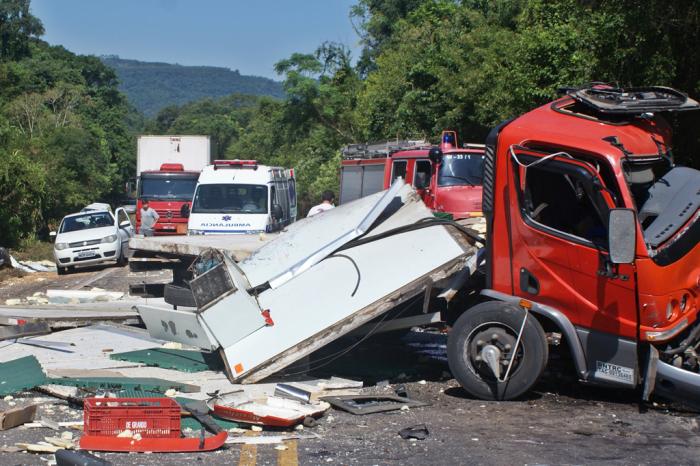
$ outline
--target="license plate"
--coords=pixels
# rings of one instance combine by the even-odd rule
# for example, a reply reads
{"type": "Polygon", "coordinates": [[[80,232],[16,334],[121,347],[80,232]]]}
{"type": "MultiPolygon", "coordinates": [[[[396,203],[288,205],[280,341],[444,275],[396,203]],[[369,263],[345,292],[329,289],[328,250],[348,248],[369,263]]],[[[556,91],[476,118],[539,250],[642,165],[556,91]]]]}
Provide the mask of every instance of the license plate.
{"type": "Polygon", "coordinates": [[[81,251],[83,252],[79,252],[77,255],[78,258],[86,258],[95,256],[95,253],[91,251],[81,251]]]}

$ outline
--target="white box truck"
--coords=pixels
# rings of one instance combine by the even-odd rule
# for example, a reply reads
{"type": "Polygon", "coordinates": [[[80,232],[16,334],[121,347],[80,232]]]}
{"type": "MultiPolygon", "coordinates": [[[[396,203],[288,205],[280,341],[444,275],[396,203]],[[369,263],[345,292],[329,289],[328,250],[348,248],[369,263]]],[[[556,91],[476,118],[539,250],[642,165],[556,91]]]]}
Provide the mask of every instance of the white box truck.
{"type": "Polygon", "coordinates": [[[186,234],[189,210],[200,173],[212,160],[212,148],[209,136],[196,136],[144,135],[138,137],[137,146],[137,201],[136,220],[138,231],[140,231],[140,213],[143,201],[148,200],[152,209],[156,210],[160,218],[154,229],[156,235],[186,234]]]}

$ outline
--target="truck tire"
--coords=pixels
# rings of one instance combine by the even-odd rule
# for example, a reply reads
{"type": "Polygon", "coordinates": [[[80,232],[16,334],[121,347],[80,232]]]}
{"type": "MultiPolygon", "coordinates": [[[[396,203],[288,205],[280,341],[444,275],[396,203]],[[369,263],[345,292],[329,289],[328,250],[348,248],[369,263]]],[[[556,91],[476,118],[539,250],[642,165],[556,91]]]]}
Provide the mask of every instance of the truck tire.
{"type": "Polygon", "coordinates": [[[164,298],[165,302],[174,306],[191,307],[196,307],[196,305],[192,291],[189,287],[184,287],[168,284],[164,288],[164,298]]]}
{"type": "Polygon", "coordinates": [[[468,310],[458,318],[449,335],[447,349],[449,367],[454,377],[469,394],[484,400],[508,400],[516,398],[528,391],[538,380],[545,368],[548,358],[548,347],[545,334],[541,326],[534,316],[529,315],[507,380],[502,381],[511,358],[511,350],[515,345],[525,314],[522,308],[501,302],[493,301],[479,304],[468,310]],[[493,353],[493,347],[497,348],[500,362],[500,380],[496,378],[494,372],[485,361],[484,356],[486,347],[493,353]]]}

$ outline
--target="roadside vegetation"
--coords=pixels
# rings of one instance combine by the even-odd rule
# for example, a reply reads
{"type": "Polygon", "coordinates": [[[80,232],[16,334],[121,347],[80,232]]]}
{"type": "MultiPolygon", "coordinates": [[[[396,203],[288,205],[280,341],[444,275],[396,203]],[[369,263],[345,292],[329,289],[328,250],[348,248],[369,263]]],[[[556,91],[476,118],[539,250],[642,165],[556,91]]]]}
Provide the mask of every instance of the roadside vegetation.
{"type": "MultiPolygon", "coordinates": [[[[295,168],[302,208],[316,201],[324,189],[338,190],[339,148],[346,143],[405,137],[434,138],[445,127],[457,130],[462,141],[482,142],[491,127],[556,97],[559,87],[602,81],[622,85],[668,85],[700,97],[700,9],[698,1],[565,0],[358,0],[349,15],[362,39],[362,55],[355,60],[344,45],[323,43],[314,51],[296,53],[275,65],[287,96],[283,99],[237,95],[167,107],[147,121],[131,107],[118,87],[116,74],[96,57],[79,56],[40,40],[43,30],[40,20],[30,15],[29,0],[0,0],[0,245],[15,247],[24,236],[46,239],[48,230],[64,214],[93,201],[117,202],[123,194],[124,183],[134,176],[135,135],[141,132],[173,134],[208,134],[213,137],[218,157],[247,158],[295,168]]],[[[676,127],[675,155],[678,162],[698,167],[700,115],[691,115],[672,122],[676,127]]]]}

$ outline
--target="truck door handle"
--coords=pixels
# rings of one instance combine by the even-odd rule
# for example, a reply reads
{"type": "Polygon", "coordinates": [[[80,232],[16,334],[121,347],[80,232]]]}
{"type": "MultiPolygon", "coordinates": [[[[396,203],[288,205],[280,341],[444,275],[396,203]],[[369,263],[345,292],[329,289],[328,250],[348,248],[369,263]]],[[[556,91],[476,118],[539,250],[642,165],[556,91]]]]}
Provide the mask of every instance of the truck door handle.
{"type": "Polygon", "coordinates": [[[525,268],[520,268],[520,285],[521,291],[528,293],[532,295],[538,295],[540,288],[539,282],[535,276],[531,272],[525,268]]]}

